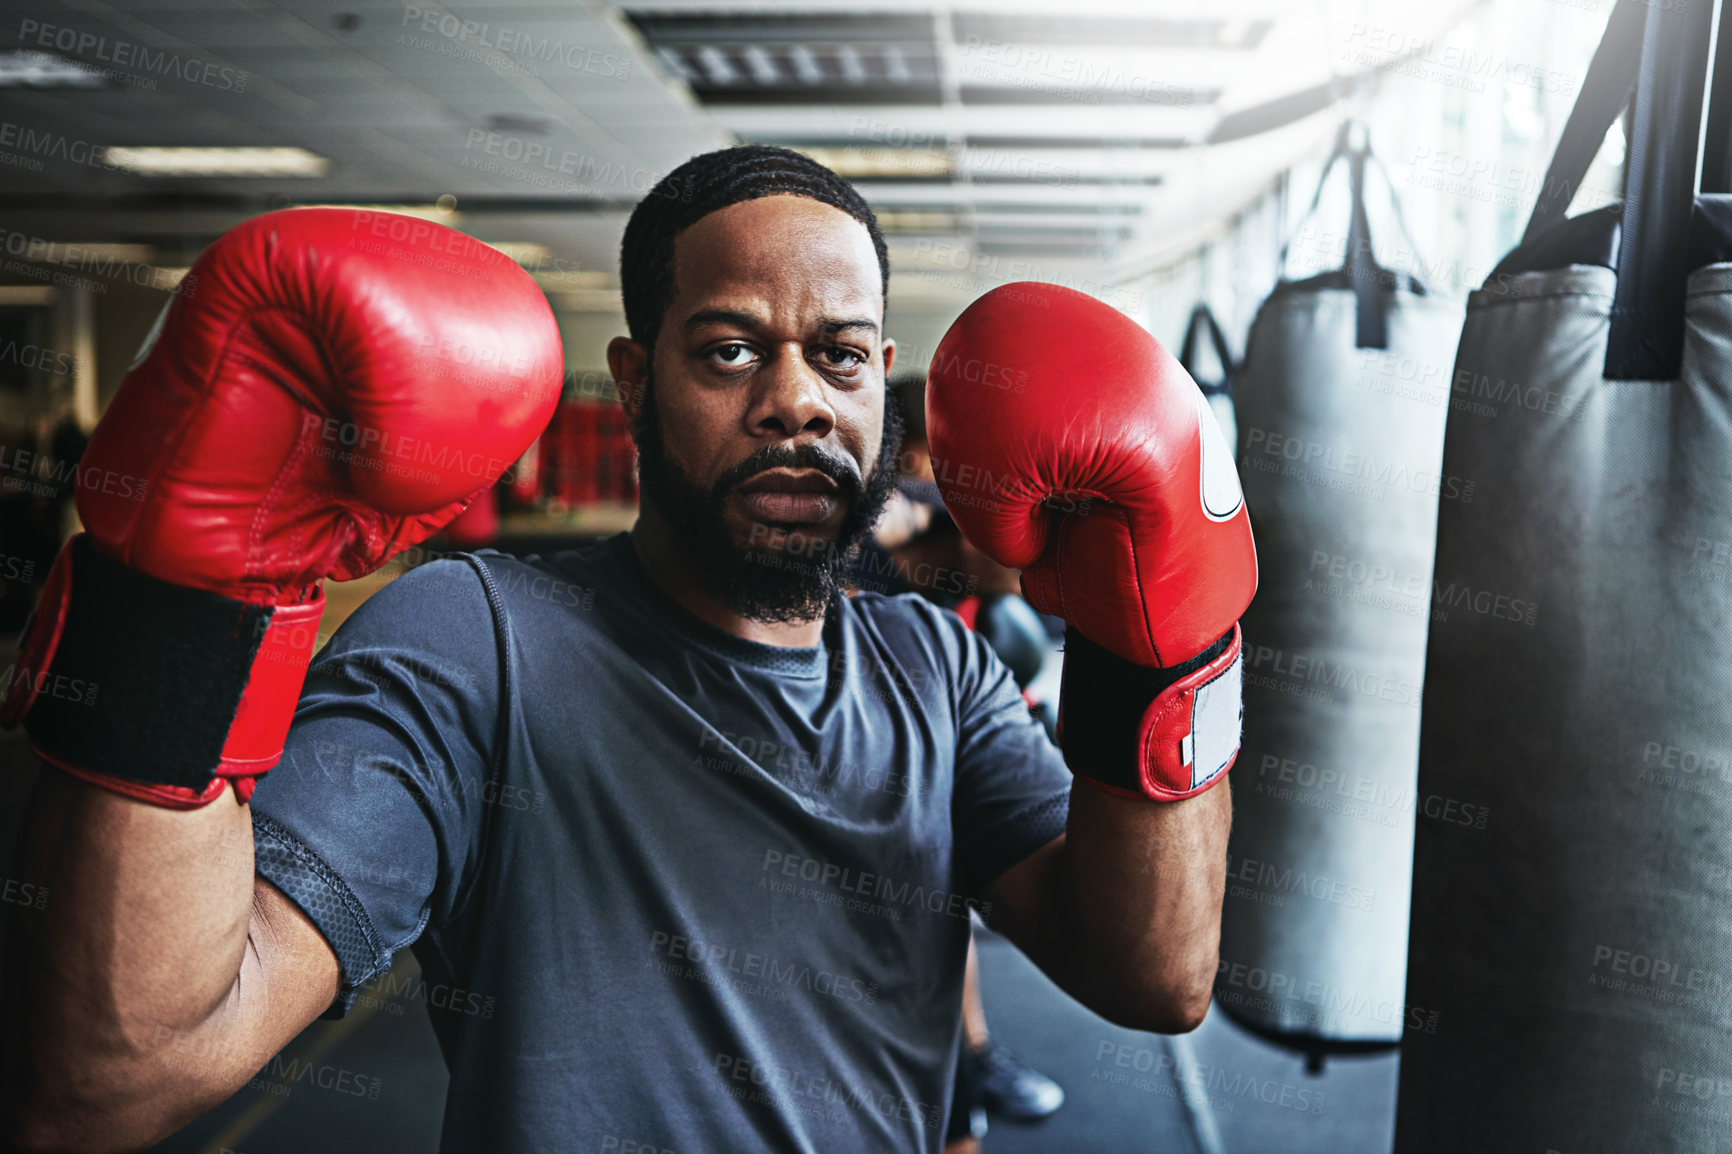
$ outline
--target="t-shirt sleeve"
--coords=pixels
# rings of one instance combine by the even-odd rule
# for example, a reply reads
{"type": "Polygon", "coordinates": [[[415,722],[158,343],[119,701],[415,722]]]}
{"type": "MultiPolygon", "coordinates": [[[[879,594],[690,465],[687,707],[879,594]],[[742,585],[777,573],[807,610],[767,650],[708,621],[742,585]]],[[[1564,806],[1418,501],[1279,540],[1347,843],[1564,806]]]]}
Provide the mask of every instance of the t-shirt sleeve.
{"type": "Polygon", "coordinates": [[[1008,869],[1065,831],[1072,776],[1061,754],[1027,706],[1013,676],[988,643],[952,613],[934,608],[944,640],[943,648],[951,660],[956,706],[957,735],[952,814],[960,884],[978,893],[1008,869]]]}
{"type": "Polygon", "coordinates": [[[320,928],[342,969],[340,995],[327,1016],[343,1016],[364,983],[388,969],[395,952],[411,944],[428,924],[451,915],[479,859],[488,775],[498,709],[498,645],[493,617],[480,577],[467,561],[446,558],[414,569],[378,591],[346,621],[312,662],[280,763],[262,777],[252,801],[256,871],[288,896],[320,928]]]}

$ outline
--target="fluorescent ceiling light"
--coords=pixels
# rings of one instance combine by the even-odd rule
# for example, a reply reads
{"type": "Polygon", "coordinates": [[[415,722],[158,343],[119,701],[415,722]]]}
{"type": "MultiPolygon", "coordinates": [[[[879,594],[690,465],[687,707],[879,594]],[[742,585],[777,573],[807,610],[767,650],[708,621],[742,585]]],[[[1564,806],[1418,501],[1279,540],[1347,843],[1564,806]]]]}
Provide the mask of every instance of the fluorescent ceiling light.
{"type": "Polygon", "coordinates": [[[959,237],[954,241],[941,244],[923,243],[912,245],[898,242],[888,245],[892,272],[898,276],[923,272],[950,274],[970,269],[974,254],[972,239],[959,237]]]}
{"type": "Polygon", "coordinates": [[[607,290],[590,290],[558,291],[551,293],[558,308],[570,312],[605,313],[617,316],[624,310],[619,289],[607,290]]]}
{"type": "Polygon", "coordinates": [[[957,214],[945,212],[895,211],[875,210],[875,215],[882,231],[886,233],[911,234],[948,233],[957,231],[960,222],[957,214]]]}
{"type": "Polygon", "coordinates": [[[40,263],[80,264],[85,262],[139,264],[148,264],[154,256],[153,250],[150,245],[101,242],[67,242],[53,241],[30,245],[20,254],[28,261],[40,263]]]}
{"type": "Polygon", "coordinates": [[[106,84],[102,71],[52,53],[24,50],[0,51],[0,87],[27,87],[44,88],[59,87],[82,88],[100,88],[106,84]]]}
{"type": "Polygon", "coordinates": [[[535,242],[505,242],[484,242],[518,264],[531,269],[541,268],[552,260],[552,251],[547,245],[535,242]]]}
{"type": "Polygon", "coordinates": [[[455,228],[463,215],[456,210],[456,197],[447,194],[442,196],[433,204],[381,204],[373,203],[322,205],[309,205],[305,207],[334,207],[383,212],[414,217],[455,228]]]}
{"type": "Polygon", "coordinates": [[[0,285],[0,306],[25,306],[30,307],[52,305],[57,298],[58,292],[54,287],[35,285],[0,285]]]}
{"type": "Polygon", "coordinates": [[[916,178],[948,178],[954,176],[954,162],[950,154],[939,149],[869,147],[813,147],[798,149],[842,177],[852,179],[878,177],[911,179],[916,178]]]}
{"type": "Polygon", "coordinates": [[[612,293],[616,298],[620,291],[616,278],[610,273],[597,270],[556,270],[535,269],[532,274],[537,283],[545,289],[581,293],[612,293]]]}
{"type": "Polygon", "coordinates": [[[150,267],[151,283],[149,287],[164,291],[172,291],[179,286],[182,281],[190,271],[190,267],[150,267]]]}
{"type": "Polygon", "coordinates": [[[110,147],[105,150],[105,162],[121,169],[151,177],[306,178],[326,175],[331,163],[328,159],[298,147],[110,147]]]}

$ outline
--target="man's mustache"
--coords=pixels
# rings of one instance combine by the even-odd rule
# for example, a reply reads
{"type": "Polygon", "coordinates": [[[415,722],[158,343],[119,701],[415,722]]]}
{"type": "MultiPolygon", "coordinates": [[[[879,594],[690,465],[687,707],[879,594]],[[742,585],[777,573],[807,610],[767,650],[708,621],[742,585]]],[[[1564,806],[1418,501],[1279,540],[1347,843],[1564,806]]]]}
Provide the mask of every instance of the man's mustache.
{"type": "Polygon", "coordinates": [[[840,495],[850,499],[858,498],[864,484],[858,465],[844,454],[813,443],[795,447],[766,446],[722,473],[715,483],[712,490],[716,497],[723,497],[747,480],[772,468],[809,469],[823,473],[836,485],[840,495]]]}

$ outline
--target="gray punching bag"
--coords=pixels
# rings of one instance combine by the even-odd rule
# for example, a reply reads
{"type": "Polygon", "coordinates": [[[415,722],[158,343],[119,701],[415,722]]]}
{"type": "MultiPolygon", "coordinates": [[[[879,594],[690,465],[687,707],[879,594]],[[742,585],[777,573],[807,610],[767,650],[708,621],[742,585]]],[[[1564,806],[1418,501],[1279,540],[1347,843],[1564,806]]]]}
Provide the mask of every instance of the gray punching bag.
{"type": "Polygon", "coordinates": [[[1178,359],[1204,395],[1230,449],[1237,452],[1237,424],[1232,378],[1237,369],[1224,333],[1207,303],[1199,303],[1193,309],[1184,334],[1178,359]],[[1212,354],[1218,366],[1218,375],[1201,371],[1206,354],[1212,354]],[[1209,342],[1206,351],[1202,346],[1203,338],[1209,342]]]}
{"type": "Polygon", "coordinates": [[[1312,1055],[1386,1048],[1401,1040],[1420,702],[1438,493],[1453,483],[1440,474],[1450,364],[1460,330],[1461,304],[1373,260],[1365,203],[1368,149],[1351,145],[1345,128],[1323,178],[1341,161],[1349,172],[1352,211],[1346,265],[1337,271],[1277,286],[1255,317],[1236,384],[1239,469],[1258,544],[1260,588],[1243,620],[1245,664],[1243,744],[1231,779],[1234,807],[1216,1003],[1228,1016],[1263,1037],[1312,1055]]]}
{"type": "MultiPolygon", "coordinates": [[[[1456,364],[1444,470],[1477,480],[1473,502],[1440,502],[1437,580],[1472,592],[1431,627],[1421,748],[1420,793],[1438,801],[1419,820],[1408,999],[1436,1017],[1436,1032],[1408,1033],[1401,1061],[1396,1149],[1403,1154],[1512,1150],[1574,1154],[1711,1154],[1732,1150],[1732,393],[1732,196],[1726,196],[1727,79],[1716,81],[1700,198],[1693,191],[1713,5],[1616,4],[1523,239],[1472,297],[1456,364]],[[1624,204],[1563,220],[1569,197],[1634,88],[1624,204]]],[[[1730,27],[1721,26],[1715,74],[1725,78],[1730,27]]]]}

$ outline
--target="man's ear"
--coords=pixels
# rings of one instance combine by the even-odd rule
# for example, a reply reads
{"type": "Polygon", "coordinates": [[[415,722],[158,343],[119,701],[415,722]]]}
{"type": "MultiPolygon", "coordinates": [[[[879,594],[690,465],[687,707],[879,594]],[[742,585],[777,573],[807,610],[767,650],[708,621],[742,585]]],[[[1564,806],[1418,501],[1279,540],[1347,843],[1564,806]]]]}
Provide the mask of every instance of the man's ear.
{"type": "Polygon", "coordinates": [[[622,404],[629,418],[634,419],[642,407],[644,382],[648,380],[649,350],[641,343],[625,337],[614,337],[607,347],[608,365],[622,404]]]}
{"type": "Polygon", "coordinates": [[[897,348],[895,339],[885,339],[882,344],[882,353],[884,365],[884,372],[887,379],[891,374],[897,348]]]}

